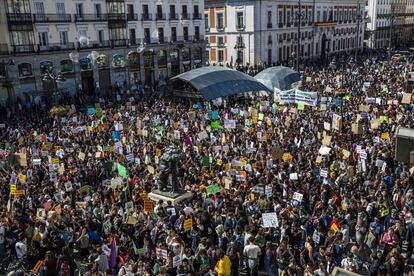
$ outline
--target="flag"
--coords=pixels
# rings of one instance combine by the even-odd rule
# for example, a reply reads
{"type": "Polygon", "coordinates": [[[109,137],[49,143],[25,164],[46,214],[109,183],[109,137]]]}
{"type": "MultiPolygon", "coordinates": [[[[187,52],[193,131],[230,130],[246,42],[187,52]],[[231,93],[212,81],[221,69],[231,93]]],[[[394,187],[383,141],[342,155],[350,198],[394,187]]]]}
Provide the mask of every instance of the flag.
{"type": "Polygon", "coordinates": [[[111,251],[109,263],[110,263],[110,267],[113,268],[116,266],[117,262],[117,245],[115,236],[112,240],[111,245],[111,251]]]}

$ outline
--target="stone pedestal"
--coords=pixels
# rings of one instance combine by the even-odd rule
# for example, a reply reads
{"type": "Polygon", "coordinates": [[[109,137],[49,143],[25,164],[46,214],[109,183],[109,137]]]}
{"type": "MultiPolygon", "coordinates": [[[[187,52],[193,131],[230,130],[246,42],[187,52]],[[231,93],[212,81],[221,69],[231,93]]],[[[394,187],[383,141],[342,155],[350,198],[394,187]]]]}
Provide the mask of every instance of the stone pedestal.
{"type": "Polygon", "coordinates": [[[158,190],[156,190],[148,194],[148,198],[156,202],[160,200],[163,200],[166,204],[168,200],[169,201],[174,205],[178,203],[187,199],[189,199],[193,196],[191,192],[185,192],[185,191],[177,193],[171,192],[165,192],[158,190]]]}

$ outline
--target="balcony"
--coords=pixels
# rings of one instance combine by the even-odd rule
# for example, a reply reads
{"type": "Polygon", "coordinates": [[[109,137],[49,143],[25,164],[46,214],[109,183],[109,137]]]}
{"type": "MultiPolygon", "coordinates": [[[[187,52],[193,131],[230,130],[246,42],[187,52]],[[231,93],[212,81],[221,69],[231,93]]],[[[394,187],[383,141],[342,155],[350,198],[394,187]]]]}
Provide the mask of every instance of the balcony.
{"type": "Polygon", "coordinates": [[[169,16],[169,20],[173,21],[174,20],[179,20],[179,17],[177,13],[170,13],[169,16]]]}
{"type": "Polygon", "coordinates": [[[68,42],[70,43],[62,44],[58,43],[45,45],[39,45],[39,52],[43,52],[60,51],[71,50],[75,49],[75,46],[73,42],[68,42]]]}
{"type": "Polygon", "coordinates": [[[13,54],[28,53],[34,53],[35,51],[35,46],[31,44],[27,45],[13,45],[13,54]]]}
{"type": "Polygon", "coordinates": [[[183,20],[189,20],[190,18],[190,14],[188,13],[182,13],[181,18],[183,20]]]}
{"type": "Polygon", "coordinates": [[[108,21],[126,21],[126,14],[122,13],[109,13],[111,14],[107,14],[107,17],[108,21]]]}
{"type": "Polygon", "coordinates": [[[107,15],[105,14],[75,14],[74,17],[75,22],[98,22],[107,21],[107,15]]]}
{"type": "Polygon", "coordinates": [[[126,47],[128,44],[128,40],[126,39],[118,39],[116,40],[110,40],[110,44],[112,48],[119,47],[126,47]]]}
{"type": "Polygon", "coordinates": [[[142,39],[135,38],[137,39],[131,39],[130,38],[129,43],[131,46],[140,45],[142,40],[142,39]]]}
{"type": "Polygon", "coordinates": [[[152,14],[142,13],[141,16],[141,20],[144,21],[152,21],[152,14]]]}
{"type": "Polygon", "coordinates": [[[236,25],[236,30],[239,31],[244,31],[245,29],[245,25],[236,25]]]}
{"type": "Polygon", "coordinates": [[[82,44],[78,42],[78,49],[85,49],[102,48],[110,48],[111,46],[110,41],[106,40],[104,41],[92,41],[87,44],[82,44]]]}
{"type": "Polygon", "coordinates": [[[138,21],[138,14],[134,13],[128,13],[127,16],[127,21],[138,21]]]}
{"type": "Polygon", "coordinates": [[[216,25],[216,30],[219,32],[224,32],[225,31],[225,27],[222,25],[218,25],[217,27],[216,25]]]}
{"type": "Polygon", "coordinates": [[[0,55],[8,55],[9,53],[9,49],[8,44],[4,43],[1,43],[0,46],[0,55]]]}
{"type": "Polygon", "coordinates": [[[200,13],[194,13],[193,15],[193,19],[196,20],[201,20],[202,18],[202,14],[200,13]]]}
{"type": "Polygon", "coordinates": [[[160,44],[164,44],[169,42],[168,37],[159,37],[158,40],[159,45],[160,44]]]}
{"type": "Polygon", "coordinates": [[[217,47],[222,48],[226,47],[225,46],[225,45],[224,41],[218,41],[217,43],[217,47]]]}
{"type": "Polygon", "coordinates": [[[268,29],[272,28],[272,23],[267,23],[267,27],[268,29]]]}
{"type": "Polygon", "coordinates": [[[56,22],[71,22],[71,15],[69,14],[33,14],[33,18],[35,23],[56,22]]]}
{"type": "Polygon", "coordinates": [[[320,27],[325,27],[336,26],[337,24],[338,23],[334,21],[330,21],[327,20],[323,21],[315,22],[315,26],[320,27]]]}
{"type": "Polygon", "coordinates": [[[155,14],[155,18],[157,21],[161,21],[166,20],[166,14],[164,13],[157,13],[155,14]]]}
{"type": "Polygon", "coordinates": [[[32,24],[32,14],[28,13],[7,13],[7,20],[9,24],[16,24],[21,25],[28,24],[32,24]]]}

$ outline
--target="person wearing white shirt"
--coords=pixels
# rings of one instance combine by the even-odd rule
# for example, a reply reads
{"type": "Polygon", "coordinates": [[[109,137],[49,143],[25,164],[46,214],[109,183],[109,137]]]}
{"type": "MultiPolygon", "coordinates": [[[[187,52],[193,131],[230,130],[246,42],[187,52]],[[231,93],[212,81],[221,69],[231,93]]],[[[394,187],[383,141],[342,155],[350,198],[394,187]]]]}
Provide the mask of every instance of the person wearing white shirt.
{"type": "Polygon", "coordinates": [[[250,236],[248,240],[249,244],[244,247],[243,253],[244,255],[247,259],[247,267],[248,265],[247,274],[245,275],[249,276],[252,275],[256,276],[258,275],[258,271],[259,257],[261,254],[261,250],[259,246],[254,243],[254,239],[255,240],[253,236],[250,236]]]}
{"type": "Polygon", "coordinates": [[[26,256],[27,252],[27,247],[25,243],[25,238],[22,238],[21,241],[17,242],[15,246],[16,255],[18,259],[22,259],[26,256]]]}
{"type": "Polygon", "coordinates": [[[348,271],[357,272],[359,268],[358,265],[358,264],[354,257],[352,253],[351,252],[348,256],[341,261],[341,267],[346,270],[348,271]]]}

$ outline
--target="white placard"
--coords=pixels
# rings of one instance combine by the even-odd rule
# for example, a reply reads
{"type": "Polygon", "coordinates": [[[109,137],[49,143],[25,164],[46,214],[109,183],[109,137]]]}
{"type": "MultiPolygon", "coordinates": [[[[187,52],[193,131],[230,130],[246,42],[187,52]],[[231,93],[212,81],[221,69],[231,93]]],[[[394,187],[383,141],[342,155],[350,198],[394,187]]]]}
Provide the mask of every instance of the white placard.
{"type": "Polygon", "coordinates": [[[360,153],[360,159],[362,160],[366,160],[367,158],[367,154],[365,150],[361,150],[360,153]]]}
{"type": "Polygon", "coordinates": [[[278,220],[276,212],[272,212],[270,213],[264,213],[262,214],[263,226],[265,228],[275,228],[279,226],[278,220]]]}
{"type": "Polygon", "coordinates": [[[331,150],[331,148],[326,146],[321,146],[318,152],[319,152],[320,155],[328,155],[331,150]]]}
{"type": "Polygon", "coordinates": [[[320,243],[320,236],[318,232],[316,231],[314,231],[312,238],[315,243],[318,244],[320,243]]]}
{"type": "Polygon", "coordinates": [[[292,180],[298,180],[298,174],[296,173],[290,173],[289,175],[289,179],[292,180]]]}
{"type": "Polygon", "coordinates": [[[301,202],[303,198],[303,194],[296,192],[295,192],[293,196],[293,200],[295,200],[299,202],[301,202]]]}
{"type": "Polygon", "coordinates": [[[206,131],[201,131],[203,132],[198,133],[198,138],[201,140],[208,138],[208,135],[206,131]]]}
{"type": "Polygon", "coordinates": [[[325,169],[321,169],[320,172],[321,177],[326,178],[328,177],[328,169],[324,168],[325,169]]]}
{"type": "Polygon", "coordinates": [[[329,122],[324,122],[324,130],[329,131],[330,131],[331,127],[329,122]]]}

